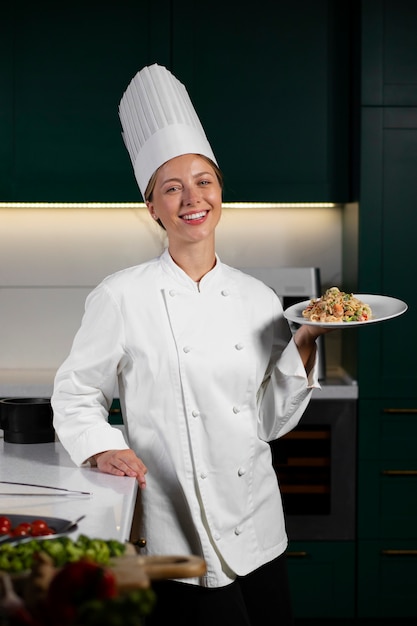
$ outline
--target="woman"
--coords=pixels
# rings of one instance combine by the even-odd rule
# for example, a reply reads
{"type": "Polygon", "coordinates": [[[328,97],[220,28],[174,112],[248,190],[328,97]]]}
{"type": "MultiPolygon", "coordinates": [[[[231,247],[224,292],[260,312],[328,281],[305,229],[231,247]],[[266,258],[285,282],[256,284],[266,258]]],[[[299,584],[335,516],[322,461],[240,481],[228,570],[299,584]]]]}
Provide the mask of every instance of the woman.
{"type": "Polygon", "coordinates": [[[149,624],[166,624],[173,615],[184,625],[209,625],[221,616],[235,626],[246,625],[291,624],[291,611],[283,556],[287,543],[281,501],[268,442],[286,433],[298,423],[317,384],[315,339],[322,329],[304,325],[292,336],[275,293],[258,280],[223,264],[215,253],[215,231],[221,215],[222,177],[210,155],[186,151],[180,144],[177,155],[167,159],[163,152],[160,165],[141,187],[150,215],[166,229],[169,247],[158,258],[107,277],[88,297],[85,315],[69,356],[57,373],[53,398],[54,424],[60,438],[78,465],[89,459],[103,472],[136,477],[141,489],[148,554],[196,554],[204,557],[208,572],[201,578],[155,584],[158,602],[149,624]],[[127,439],[106,421],[117,375],[127,439]]]}

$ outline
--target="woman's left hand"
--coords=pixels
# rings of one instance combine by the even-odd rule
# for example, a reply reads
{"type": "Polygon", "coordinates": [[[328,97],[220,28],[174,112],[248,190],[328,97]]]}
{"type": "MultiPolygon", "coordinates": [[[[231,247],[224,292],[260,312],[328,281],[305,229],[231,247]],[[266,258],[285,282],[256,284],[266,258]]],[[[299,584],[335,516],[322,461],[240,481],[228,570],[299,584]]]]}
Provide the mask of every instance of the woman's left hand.
{"type": "Polygon", "coordinates": [[[294,335],[294,340],[299,352],[305,368],[308,375],[314,364],[317,349],[316,340],[319,336],[326,334],[335,330],[330,327],[323,328],[322,326],[308,325],[301,325],[294,335]]]}

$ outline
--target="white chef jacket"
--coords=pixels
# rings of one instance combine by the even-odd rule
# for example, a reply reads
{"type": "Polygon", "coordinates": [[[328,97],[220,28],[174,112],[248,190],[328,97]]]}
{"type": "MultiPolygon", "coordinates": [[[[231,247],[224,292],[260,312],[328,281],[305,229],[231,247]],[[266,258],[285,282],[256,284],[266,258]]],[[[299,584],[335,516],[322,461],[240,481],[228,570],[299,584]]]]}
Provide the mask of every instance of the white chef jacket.
{"type": "Polygon", "coordinates": [[[203,578],[184,581],[211,587],[228,585],[237,575],[245,575],[284,552],[287,542],[281,499],[268,441],[283,435],[298,423],[317,384],[317,367],[307,376],[276,294],[262,282],[222,263],[218,257],[215,267],[197,284],[172,261],[167,249],[160,257],[109,276],[87,297],[85,314],[68,358],[57,372],[52,400],[56,433],[76,464],[80,465],[94,454],[104,450],[131,447],[147,466],[147,485],[143,493],[144,525],[148,554],[198,554],[206,560],[207,572],[203,578]],[[126,436],[108,424],[108,414],[117,377],[126,436]]]}

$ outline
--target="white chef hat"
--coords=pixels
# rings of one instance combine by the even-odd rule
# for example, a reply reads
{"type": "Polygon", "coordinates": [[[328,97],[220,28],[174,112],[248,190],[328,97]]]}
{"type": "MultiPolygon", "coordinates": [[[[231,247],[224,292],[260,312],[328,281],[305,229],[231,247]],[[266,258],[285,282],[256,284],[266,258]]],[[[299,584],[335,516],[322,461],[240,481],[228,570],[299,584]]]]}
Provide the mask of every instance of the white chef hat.
{"type": "Polygon", "coordinates": [[[123,131],[123,138],[133,165],[136,179],[143,197],[152,174],[164,163],[174,157],[190,153],[202,154],[217,163],[200,121],[195,111],[185,87],[165,67],[155,64],[139,71],[130,82],[120,102],[119,115],[123,131]]]}

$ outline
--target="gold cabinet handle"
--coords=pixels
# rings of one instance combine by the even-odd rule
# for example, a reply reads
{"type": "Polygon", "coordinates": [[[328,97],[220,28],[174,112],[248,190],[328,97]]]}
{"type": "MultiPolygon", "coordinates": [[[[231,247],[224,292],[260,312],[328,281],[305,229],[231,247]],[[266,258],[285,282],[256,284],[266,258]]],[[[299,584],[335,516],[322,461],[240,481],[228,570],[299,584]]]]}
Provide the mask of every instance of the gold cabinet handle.
{"type": "Polygon", "coordinates": [[[381,473],[382,475],[391,476],[417,476],[417,470],[382,470],[381,473]]]}
{"type": "Polygon", "coordinates": [[[417,549],[387,549],[381,551],[381,554],[385,556],[417,556],[417,549]]]}
{"type": "Polygon", "coordinates": [[[308,552],[304,551],[288,551],[287,553],[286,551],[286,556],[290,558],[304,558],[308,556],[308,552]]]}
{"type": "Polygon", "coordinates": [[[393,414],[397,413],[400,414],[417,414],[417,408],[384,408],[382,413],[393,414]]]}

